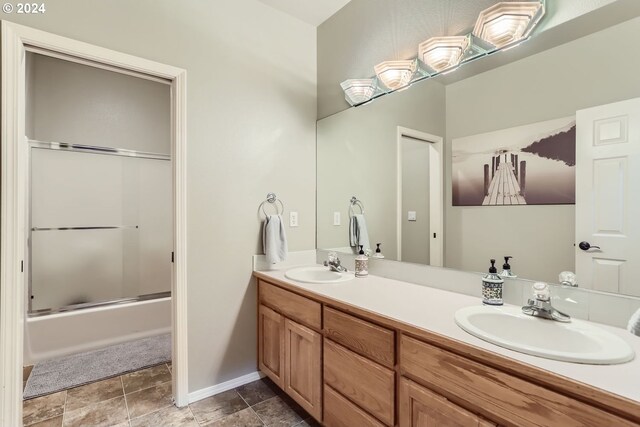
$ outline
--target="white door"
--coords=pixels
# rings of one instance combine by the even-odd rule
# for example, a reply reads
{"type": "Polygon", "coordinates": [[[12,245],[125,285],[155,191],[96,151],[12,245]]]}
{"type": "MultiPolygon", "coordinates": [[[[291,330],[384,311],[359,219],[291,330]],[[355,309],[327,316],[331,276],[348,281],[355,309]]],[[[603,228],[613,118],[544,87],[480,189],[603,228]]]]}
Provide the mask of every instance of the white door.
{"type": "Polygon", "coordinates": [[[577,111],[576,172],[576,271],[579,284],[584,288],[630,295],[640,296],[640,286],[637,280],[640,274],[640,98],[577,111]]]}

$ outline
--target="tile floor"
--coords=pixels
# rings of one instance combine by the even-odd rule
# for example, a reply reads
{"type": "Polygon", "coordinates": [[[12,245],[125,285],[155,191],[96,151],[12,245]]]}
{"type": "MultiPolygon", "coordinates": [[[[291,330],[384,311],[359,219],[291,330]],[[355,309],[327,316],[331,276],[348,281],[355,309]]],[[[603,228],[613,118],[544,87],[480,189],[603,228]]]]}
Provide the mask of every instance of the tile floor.
{"type": "MultiPolygon", "coordinates": [[[[199,401],[180,409],[173,406],[171,399],[171,363],[160,365],[56,393],[25,401],[23,407],[23,426],[40,427],[112,426],[117,427],[260,427],[300,427],[319,426],[302,408],[285,395],[268,379],[259,380],[199,401]]],[[[24,380],[28,378],[31,369],[25,367],[24,380]]]]}

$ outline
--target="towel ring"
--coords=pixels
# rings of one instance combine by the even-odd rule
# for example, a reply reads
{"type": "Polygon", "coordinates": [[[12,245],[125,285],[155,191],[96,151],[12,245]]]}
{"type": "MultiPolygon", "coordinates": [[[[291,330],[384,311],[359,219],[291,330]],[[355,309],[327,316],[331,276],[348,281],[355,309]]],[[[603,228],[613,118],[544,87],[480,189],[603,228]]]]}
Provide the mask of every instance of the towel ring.
{"type": "Polygon", "coordinates": [[[264,201],[260,204],[260,208],[265,216],[266,217],[268,217],[268,214],[266,213],[264,205],[267,202],[274,205],[276,210],[277,215],[282,215],[284,211],[284,206],[283,202],[279,199],[277,198],[275,193],[268,193],[265,201],[264,201]],[[281,204],[280,205],[280,209],[278,209],[278,207],[277,203],[281,204]]]}
{"type": "Polygon", "coordinates": [[[354,216],[355,215],[354,208],[355,207],[357,206],[360,210],[360,214],[364,214],[365,210],[363,203],[354,196],[350,199],[349,213],[350,217],[354,216]]]}

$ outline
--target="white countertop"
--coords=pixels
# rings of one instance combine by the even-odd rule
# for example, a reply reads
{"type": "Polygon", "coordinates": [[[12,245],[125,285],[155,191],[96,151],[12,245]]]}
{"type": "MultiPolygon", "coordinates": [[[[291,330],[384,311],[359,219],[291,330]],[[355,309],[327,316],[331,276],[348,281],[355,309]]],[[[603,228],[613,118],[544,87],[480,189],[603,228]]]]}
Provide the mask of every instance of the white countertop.
{"type": "Polygon", "coordinates": [[[336,284],[313,284],[294,281],[285,277],[284,270],[260,271],[265,275],[328,298],[364,309],[434,333],[442,335],[513,359],[621,396],[635,401],[640,402],[640,339],[623,329],[600,324],[595,325],[621,337],[631,345],[636,354],[635,359],[627,363],[615,365],[589,365],[551,360],[517,352],[494,345],[469,334],[456,325],[453,314],[460,308],[482,304],[479,298],[405,282],[370,275],[366,278],[356,278],[350,281],[336,284]]]}

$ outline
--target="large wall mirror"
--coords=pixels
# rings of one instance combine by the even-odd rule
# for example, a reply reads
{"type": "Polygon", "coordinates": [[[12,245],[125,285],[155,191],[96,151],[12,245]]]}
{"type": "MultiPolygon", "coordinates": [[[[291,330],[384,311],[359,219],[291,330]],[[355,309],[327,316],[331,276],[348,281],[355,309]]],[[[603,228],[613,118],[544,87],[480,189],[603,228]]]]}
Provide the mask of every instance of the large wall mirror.
{"type": "MultiPolygon", "coordinates": [[[[317,248],[354,254],[354,233],[366,231],[371,251],[379,244],[385,258],[470,271],[486,271],[492,257],[502,266],[504,256],[512,256],[511,267],[518,277],[557,283],[560,271],[576,271],[579,287],[640,297],[640,258],[640,100],[640,57],[636,54],[640,23],[637,5],[630,4],[626,16],[614,20],[604,13],[597,28],[570,24],[544,37],[543,48],[534,37],[519,48],[528,54],[456,80],[448,75],[415,84],[406,91],[385,96],[365,105],[349,109],[320,120],[317,129],[317,248]],[[592,246],[587,250],[578,246],[583,240],[592,246]],[[352,206],[353,196],[361,203],[352,206]]],[[[512,54],[508,51],[478,61],[500,61],[512,54]]]]}

